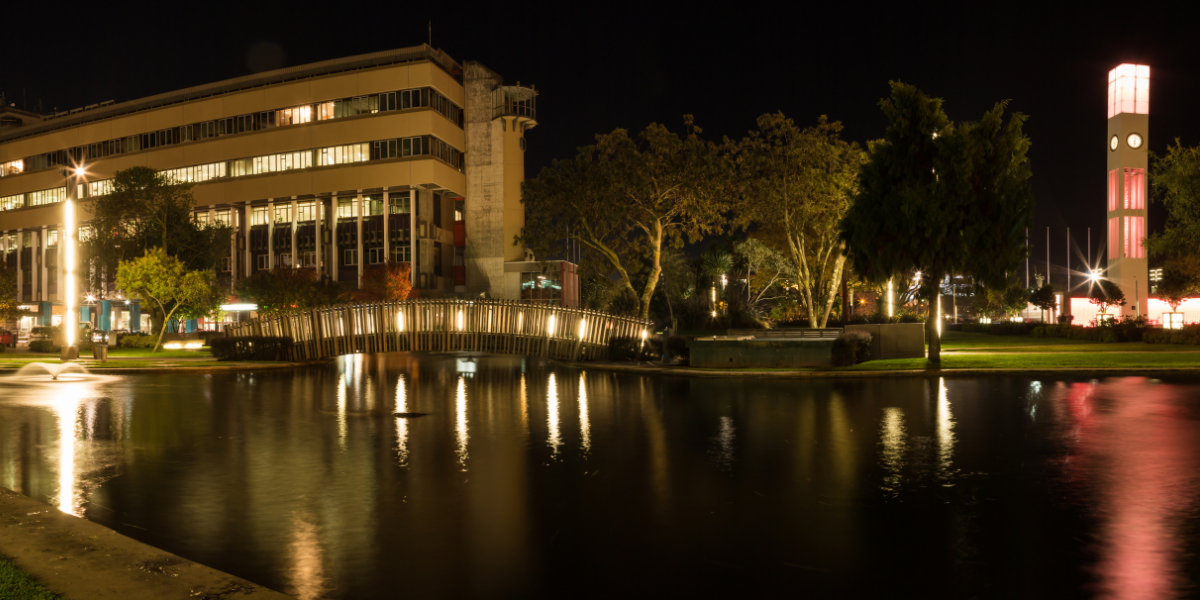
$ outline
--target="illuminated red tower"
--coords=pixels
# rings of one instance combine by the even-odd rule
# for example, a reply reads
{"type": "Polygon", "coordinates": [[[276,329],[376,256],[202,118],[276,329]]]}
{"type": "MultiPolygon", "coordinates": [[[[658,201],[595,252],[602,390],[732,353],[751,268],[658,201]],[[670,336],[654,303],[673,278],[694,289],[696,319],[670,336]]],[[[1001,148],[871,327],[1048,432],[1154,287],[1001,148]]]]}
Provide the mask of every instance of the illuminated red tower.
{"type": "Polygon", "coordinates": [[[1125,294],[1128,302],[1123,311],[1124,315],[1133,315],[1140,308],[1141,315],[1146,313],[1146,300],[1149,290],[1147,257],[1143,243],[1146,235],[1147,156],[1150,68],[1145,65],[1123,64],[1110,71],[1108,83],[1108,152],[1107,171],[1108,263],[1106,277],[1116,282],[1125,294]]]}

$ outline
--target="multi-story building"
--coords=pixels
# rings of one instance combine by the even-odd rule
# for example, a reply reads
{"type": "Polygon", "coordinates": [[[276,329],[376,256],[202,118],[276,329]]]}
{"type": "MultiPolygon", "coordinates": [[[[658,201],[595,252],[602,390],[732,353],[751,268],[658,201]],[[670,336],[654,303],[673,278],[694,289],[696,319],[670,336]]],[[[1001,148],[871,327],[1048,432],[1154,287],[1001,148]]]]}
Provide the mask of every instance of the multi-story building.
{"type": "MultiPolygon", "coordinates": [[[[443,52],[424,45],[270,71],[118,104],[107,102],[49,116],[0,105],[0,254],[18,274],[19,300],[37,307],[45,324],[63,313],[61,248],[64,199],[75,198],[82,204],[109,191],[113,172],[135,166],[148,166],[193,184],[198,222],[231,226],[235,232],[218,277],[229,284],[272,268],[310,268],[348,288],[358,287],[365,268],[391,260],[411,263],[413,285],[424,297],[447,295],[535,300],[574,306],[579,301],[573,264],[536,262],[513,242],[525,223],[519,188],[524,178],[525,133],[537,124],[535,89],[505,84],[500,76],[475,61],[460,65],[443,52]]],[[[118,301],[110,318],[110,301],[93,307],[103,313],[102,327],[139,329],[136,307],[118,301]]],[[[87,232],[87,209],[78,211],[84,236],[87,232]]]]}

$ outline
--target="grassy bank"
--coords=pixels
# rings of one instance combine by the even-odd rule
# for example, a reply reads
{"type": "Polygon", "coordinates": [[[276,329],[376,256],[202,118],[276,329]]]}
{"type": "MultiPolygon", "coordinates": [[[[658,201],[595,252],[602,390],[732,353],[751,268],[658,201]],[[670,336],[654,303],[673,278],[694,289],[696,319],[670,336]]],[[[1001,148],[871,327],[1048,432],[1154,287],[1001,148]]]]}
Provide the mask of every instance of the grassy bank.
{"type": "Polygon", "coordinates": [[[0,557],[0,600],[63,600],[60,596],[49,591],[37,581],[4,559],[0,557]]]}

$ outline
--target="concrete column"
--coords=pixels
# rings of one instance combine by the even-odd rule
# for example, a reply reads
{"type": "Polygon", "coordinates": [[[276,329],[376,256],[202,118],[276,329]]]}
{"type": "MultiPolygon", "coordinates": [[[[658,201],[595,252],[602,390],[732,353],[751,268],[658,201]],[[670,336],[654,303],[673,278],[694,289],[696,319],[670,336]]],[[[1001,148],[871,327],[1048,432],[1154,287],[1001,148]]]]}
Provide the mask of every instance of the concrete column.
{"type": "Polygon", "coordinates": [[[323,255],[327,253],[323,250],[324,240],[324,203],[322,199],[316,198],[315,233],[316,237],[315,250],[315,268],[319,280],[324,273],[322,262],[323,255]]]}
{"type": "Polygon", "coordinates": [[[243,252],[245,264],[245,272],[248,277],[254,273],[254,264],[251,245],[249,237],[252,212],[249,200],[243,203],[239,216],[239,222],[242,233],[242,237],[245,247],[243,252]]]}
{"type": "Polygon", "coordinates": [[[47,283],[48,273],[48,267],[45,259],[48,248],[48,226],[43,226],[40,230],[40,238],[37,245],[37,257],[40,258],[40,266],[36,272],[38,276],[38,284],[36,288],[38,291],[38,299],[46,301],[50,300],[49,292],[47,283]]]}
{"type": "Polygon", "coordinates": [[[140,332],[140,303],[132,303],[129,305],[130,315],[130,332],[140,332]]]}
{"type": "Polygon", "coordinates": [[[238,261],[237,242],[239,229],[236,224],[239,223],[236,208],[231,207],[230,212],[230,217],[231,222],[227,224],[232,228],[230,243],[230,278],[231,292],[236,284],[242,271],[238,266],[239,260],[238,261]]]}
{"type": "Polygon", "coordinates": [[[112,311],[112,300],[102,300],[100,303],[100,308],[98,329],[104,331],[111,331],[112,329],[111,315],[112,311]]]}
{"type": "Polygon", "coordinates": [[[339,266],[341,258],[338,247],[338,198],[332,195],[329,200],[330,256],[330,265],[331,277],[334,282],[340,282],[339,266]]]}
{"type": "Polygon", "coordinates": [[[418,244],[417,215],[418,207],[419,189],[414,188],[409,190],[410,209],[409,215],[410,225],[409,231],[410,261],[410,267],[411,287],[417,290],[419,279],[419,265],[417,248],[418,244]]]}
{"type": "Polygon", "coordinates": [[[186,319],[185,322],[185,333],[196,333],[197,329],[197,319],[186,319]]]}
{"type": "Polygon", "coordinates": [[[299,251],[297,245],[297,223],[298,213],[297,215],[298,204],[294,195],[290,203],[291,235],[291,260],[293,269],[299,268],[299,251]]]}
{"type": "Polygon", "coordinates": [[[52,302],[47,301],[43,301],[39,303],[40,305],[40,326],[50,326],[53,324],[52,319],[52,302]]]}
{"type": "Polygon", "coordinates": [[[58,228],[58,235],[56,268],[56,276],[57,288],[54,300],[65,303],[66,299],[65,270],[64,266],[65,254],[64,250],[66,235],[67,232],[65,226],[58,228]]]}
{"type": "Polygon", "coordinates": [[[274,238],[274,202],[269,198],[267,203],[268,237],[268,269],[273,269],[275,265],[274,238]]]}
{"type": "Polygon", "coordinates": [[[363,215],[364,217],[362,191],[358,190],[356,197],[357,215],[356,223],[357,229],[357,286],[361,289],[362,278],[364,267],[365,257],[363,254],[363,215]]]}
{"type": "Polygon", "coordinates": [[[390,234],[389,227],[391,194],[385,190],[383,197],[383,233],[384,243],[385,263],[391,260],[390,234]]]}
{"type": "Polygon", "coordinates": [[[24,292],[22,260],[22,255],[24,243],[24,238],[25,232],[19,228],[16,233],[16,247],[17,257],[16,261],[18,302],[22,302],[24,298],[23,294],[24,292]]]}

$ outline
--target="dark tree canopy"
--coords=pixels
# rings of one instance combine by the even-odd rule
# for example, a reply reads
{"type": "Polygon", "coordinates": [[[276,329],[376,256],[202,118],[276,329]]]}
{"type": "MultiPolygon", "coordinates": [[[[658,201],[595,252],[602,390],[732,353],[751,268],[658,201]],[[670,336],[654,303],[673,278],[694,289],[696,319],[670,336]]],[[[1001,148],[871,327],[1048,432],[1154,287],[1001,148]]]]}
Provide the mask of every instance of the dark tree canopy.
{"type": "MultiPolygon", "coordinates": [[[[998,103],[978,121],[953,125],[942,109],[942,100],[929,97],[910,84],[891,83],[891,96],[879,103],[890,124],[883,139],[869,144],[869,160],[860,171],[858,195],[841,223],[841,233],[857,273],[870,282],[880,282],[915,269],[924,272],[929,286],[938,286],[946,274],[965,274],[986,285],[1002,288],[1025,255],[1024,232],[1032,217],[1033,202],[1027,153],[1031,143],[1021,130],[1026,117],[1018,112],[1005,119],[1005,102],[998,103]]],[[[930,361],[940,361],[940,345],[934,320],[941,316],[931,309],[927,322],[930,361]]]]}

